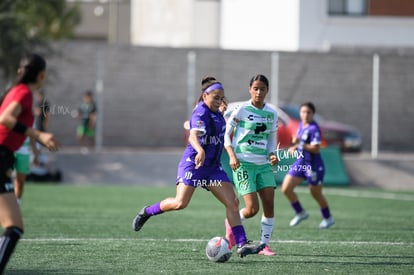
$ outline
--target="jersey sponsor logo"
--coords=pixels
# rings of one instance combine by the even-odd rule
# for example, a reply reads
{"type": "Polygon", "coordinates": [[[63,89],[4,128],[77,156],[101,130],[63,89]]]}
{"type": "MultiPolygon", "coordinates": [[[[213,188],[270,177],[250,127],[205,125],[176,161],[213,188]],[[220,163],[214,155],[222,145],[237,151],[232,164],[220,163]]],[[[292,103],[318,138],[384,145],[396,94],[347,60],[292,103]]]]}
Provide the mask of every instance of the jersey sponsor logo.
{"type": "Polygon", "coordinates": [[[248,142],[247,143],[250,145],[254,145],[265,146],[266,144],[265,142],[255,141],[250,139],[246,141],[248,142]]]}
{"type": "Polygon", "coordinates": [[[268,129],[267,128],[266,124],[262,123],[256,123],[256,127],[254,131],[256,135],[257,134],[261,134],[259,133],[264,132],[268,129]]]}
{"type": "Polygon", "coordinates": [[[270,115],[269,115],[265,117],[260,116],[252,114],[251,114],[247,116],[247,120],[252,121],[254,121],[260,123],[273,123],[274,120],[272,116],[270,115]]]}

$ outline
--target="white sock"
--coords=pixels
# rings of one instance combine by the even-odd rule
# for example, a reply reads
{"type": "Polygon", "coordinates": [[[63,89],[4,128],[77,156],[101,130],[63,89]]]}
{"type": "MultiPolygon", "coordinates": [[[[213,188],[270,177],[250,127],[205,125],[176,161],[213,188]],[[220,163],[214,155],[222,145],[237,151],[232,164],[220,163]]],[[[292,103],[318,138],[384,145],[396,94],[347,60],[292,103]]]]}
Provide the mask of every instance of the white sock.
{"type": "Polygon", "coordinates": [[[246,218],[243,214],[243,212],[244,208],[242,208],[241,210],[240,208],[239,214],[240,212],[240,217],[242,223],[245,219],[246,221],[246,218]]]}
{"type": "Polygon", "coordinates": [[[269,218],[262,216],[261,223],[261,243],[264,243],[268,245],[273,232],[274,224],[274,217],[269,218]]]}

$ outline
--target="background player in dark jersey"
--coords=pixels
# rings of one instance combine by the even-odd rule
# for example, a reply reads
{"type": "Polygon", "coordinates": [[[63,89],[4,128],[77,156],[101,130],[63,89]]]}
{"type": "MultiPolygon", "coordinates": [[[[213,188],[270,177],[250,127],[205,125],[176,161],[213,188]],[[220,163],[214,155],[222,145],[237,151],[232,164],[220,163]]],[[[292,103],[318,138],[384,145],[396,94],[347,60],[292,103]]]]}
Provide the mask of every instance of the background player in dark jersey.
{"type": "Polygon", "coordinates": [[[310,215],[303,209],[295,192],[294,188],[300,184],[306,179],[312,197],[316,200],[320,207],[321,214],[323,219],[318,228],[324,229],[328,228],[334,224],[334,220],[331,215],[327,201],[322,193],[322,185],[325,172],[324,163],[320,154],[321,131],[318,125],[313,119],[316,110],[314,104],[309,101],[300,105],[300,113],[301,121],[297,135],[293,140],[293,146],[289,148],[289,152],[298,156],[298,158],[292,166],[283,181],[282,187],[282,191],[287,197],[296,213],[295,217],[290,222],[290,226],[296,226],[310,215]]]}
{"type": "Polygon", "coordinates": [[[224,99],[224,89],[221,83],[216,80],[212,77],[208,77],[202,80],[202,93],[190,119],[190,133],[187,146],[183,154],[178,167],[176,185],[176,196],[168,198],[149,206],[143,208],[138,214],[133,221],[133,227],[135,231],[139,231],[147,220],[152,216],[164,213],[168,211],[179,210],[186,208],[191,199],[196,187],[201,187],[210,191],[219,201],[223,203],[226,209],[226,215],[233,232],[237,246],[237,253],[241,258],[249,254],[256,254],[262,250],[265,246],[264,244],[256,245],[248,243],[245,231],[240,219],[238,207],[239,207],[238,200],[232,185],[226,174],[221,166],[221,155],[223,150],[225,126],[226,124],[223,116],[219,109],[224,99]]]}
{"type": "Polygon", "coordinates": [[[11,173],[14,163],[14,152],[22,145],[27,136],[33,138],[45,146],[51,151],[56,151],[58,148],[58,144],[51,133],[42,132],[31,127],[34,121],[33,110],[33,98],[32,91],[39,89],[42,85],[45,78],[46,62],[41,56],[35,54],[31,54],[23,58],[17,72],[17,76],[12,88],[2,97],[0,109],[0,221],[4,231],[0,240],[0,273],[2,273],[18,241],[23,233],[23,222],[21,213],[14,192],[14,187],[11,178],[11,173]]]}
{"type": "Polygon", "coordinates": [[[80,145],[84,147],[81,148],[82,152],[88,152],[88,148],[93,149],[95,142],[95,133],[96,115],[97,109],[95,101],[93,99],[93,92],[88,90],[84,93],[82,102],[78,109],[78,117],[81,121],[77,129],[77,135],[80,145]]]}

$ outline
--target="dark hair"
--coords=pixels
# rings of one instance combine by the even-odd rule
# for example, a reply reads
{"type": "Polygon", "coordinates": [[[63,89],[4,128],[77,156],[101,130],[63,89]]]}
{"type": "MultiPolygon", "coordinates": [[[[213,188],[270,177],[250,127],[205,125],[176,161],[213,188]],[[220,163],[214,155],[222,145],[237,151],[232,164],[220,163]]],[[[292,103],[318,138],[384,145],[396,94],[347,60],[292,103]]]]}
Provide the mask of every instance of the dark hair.
{"type": "Polygon", "coordinates": [[[35,83],[40,72],[44,71],[46,68],[46,62],[40,55],[34,54],[28,54],[21,60],[20,64],[15,81],[14,80],[14,85],[21,84],[26,84],[35,83]]]}
{"type": "Polygon", "coordinates": [[[207,76],[203,78],[201,82],[201,93],[197,101],[197,103],[201,101],[202,101],[202,96],[205,90],[212,85],[216,83],[219,83],[215,77],[211,76],[207,76]]]}
{"type": "Polygon", "coordinates": [[[268,90],[269,88],[269,82],[266,76],[262,75],[263,74],[260,74],[256,75],[251,78],[249,86],[251,87],[253,85],[254,81],[258,81],[263,82],[266,86],[268,90]]]}
{"type": "MultiPolygon", "coordinates": [[[[39,55],[31,53],[33,54],[28,54],[23,57],[20,62],[16,77],[13,83],[13,86],[20,84],[27,84],[36,83],[39,74],[46,69],[46,61],[39,55]]],[[[1,97],[0,100],[0,104],[2,103],[5,97],[10,90],[9,88],[1,97]]]]}
{"type": "Polygon", "coordinates": [[[84,94],[86,96],[92,97],[93,96],[93,92],[90,90],[86,90],[84,94]]]}
{"type": "Polygon", "coordinates": [[[314,114],[316,111],[315,105],[311,102],[305,102],[301,104],[300,107],[300,108],[304,107],[308,107],[310,110],[311,108],[311,110],[314,114]]]}

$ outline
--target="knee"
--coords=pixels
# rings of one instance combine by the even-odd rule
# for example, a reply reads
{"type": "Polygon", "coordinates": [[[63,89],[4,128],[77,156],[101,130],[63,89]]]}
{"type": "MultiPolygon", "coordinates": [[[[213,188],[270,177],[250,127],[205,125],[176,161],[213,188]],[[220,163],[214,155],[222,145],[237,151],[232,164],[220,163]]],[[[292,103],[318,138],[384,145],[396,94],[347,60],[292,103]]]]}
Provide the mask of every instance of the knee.
{"type": "Polygon", "coordinates": [[[181,210],[186,208],[188,204],[188,202],[181,200],[176,200],[174,208],[174,210],[181,210]]]}
{"type": "Polygon", "coordinates": [[[283,183],[281,188],[281,192],[286,195],[291,193],[293,192],[293,188],[290,184],[286,183],[283,183]]]}
{"type": "Polygon", "coordinates": [[[314,199],[318,199],[323,198],[322,191],[320,187],[318,185],[317,187],[310,185],[310,192],[312,196],[314,199]]]}
{"type": "Polygon", "coordinates": [[[281,192],[286,195],[289,191],[288,192],[289,187],[288,189],[287,185],[283,184],[281,188],[281,192]]]}
{"type": "Polygon", "coordinates": [[[244,208],[243,213],[246,218],[250,218],[256,215],[259,211],[260,207],[257,205],[258,206],[253,206],[244,208]]]}
{"type": "Polygon", "coordinates": [[[225,205],[227,209],[228,209],[232,212],[238,212],[239,210],[239,201],[237,197],[236,197],[229,199],[226,204],[227,205],[225,205]]]}
{"type": "Polygon", "coordinates": [[[238,212],[239,210],[239,201],[237,197],[235,196],[228,196],[223,203],[226,209],[231,212],[238,212]]]}

